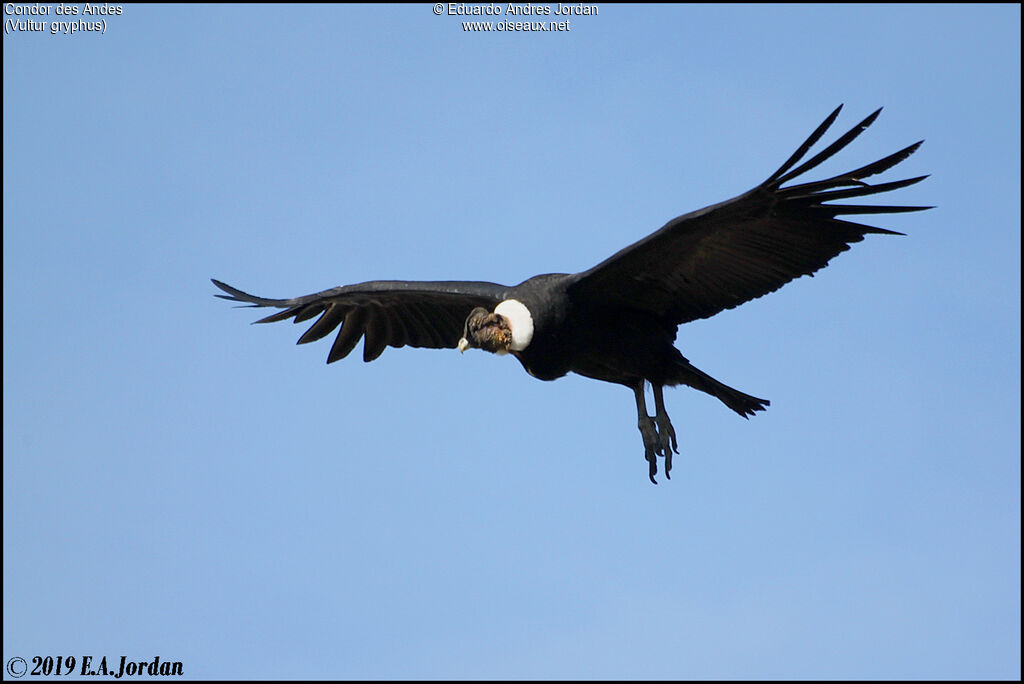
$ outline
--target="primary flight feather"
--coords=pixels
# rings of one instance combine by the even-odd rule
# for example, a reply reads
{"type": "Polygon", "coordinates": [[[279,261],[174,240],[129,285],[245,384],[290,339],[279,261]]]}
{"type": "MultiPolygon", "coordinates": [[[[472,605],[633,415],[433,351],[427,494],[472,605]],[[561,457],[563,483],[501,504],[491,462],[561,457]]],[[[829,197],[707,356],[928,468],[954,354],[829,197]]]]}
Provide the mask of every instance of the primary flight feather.
{"type": "Polygon", "coordinates": [[[316,320],[297,342],[317,341],[341,326],[328,355],[328,364],[348,355],[364,336],[363,359],[374,361],[387,347],[478,348],[497,354],[513,354],[533,377],[550,381],[571,372],[633,389],[650,481],[655,482],[658,456],[662,456],[667,477],[678,449],[676,433],[664,408],[663,387],[684,384],[712,395],[745,418],[767,408],[769,402],[732,389],[696,368],[673,345],[678,325],[708,317],[774,291],[797,277],[812,274],[868,234],[901,234],[837,217],[917,211],[931,207],[835,204],[831,202],[892,191],[922,181],[926,176],[870,185],[864,179],[886,171],[911,155],[921,142],[849,172],[818,181],[786,185],[846,147],[878,117],[879,109],[801,165],[800,161],[840,115],[840,105],[773,175],[761,184],[736,198],[672,219],[666,225],[581,274],[541,274],[512,287],[488,282],[439,281],[435,282],[377,281],[339,287],[292,299],[271,299],[253,296],[217,280],[212,282],[226,293],[216,296],[254,306],[284,309],[256,322],[316,320]],[[644,381],[652,384],[656,415],[649,416],[644,395],[644,381]]]}

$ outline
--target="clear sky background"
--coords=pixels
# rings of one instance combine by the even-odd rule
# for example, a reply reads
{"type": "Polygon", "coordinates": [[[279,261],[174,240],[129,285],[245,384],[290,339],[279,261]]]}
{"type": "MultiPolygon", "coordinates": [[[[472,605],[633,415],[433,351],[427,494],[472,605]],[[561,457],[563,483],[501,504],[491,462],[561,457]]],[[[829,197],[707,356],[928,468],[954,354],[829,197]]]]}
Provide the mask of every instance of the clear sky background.
{"type": "Polygon", "coordinates": [[[472,33],[426,6],[125,6],[101,34],[5,33],[3,46],[4,658],[68,654],[182,661],[188,677],[661,678],[1020,678],[1020,6],[601,6],[598,17],[572,17],[568,33],[472,33]],[[815,176],[847,171],[924,138],[924,147],[883,179],[933,176],[891,197],[894,203],[938,205],[933,211],[878,219],[907,238],[869,237],[820,273],[742,307],[682,328],[676,344],[696,365],[730,385],[772,401],[770,409],[747,422],[704,394],[680,387],[666,394],[681,448],[670,483],[649,484],[630,391],[574,376],[543,384],[512,360],[474,352],[389,349],[371,365],[359,353],[327,367],[328,340],[296,348],[299,326],[249,326],[257,315],[214,298],[211,276],[264,296],[287,297],[371,279],[468,279],[514,284],[537,273],[583,271],[679,214],[735,196],[766,178],[839,102],[847,105],[829,141],[881,105],[886,109],[871,129],[815,176]]]}

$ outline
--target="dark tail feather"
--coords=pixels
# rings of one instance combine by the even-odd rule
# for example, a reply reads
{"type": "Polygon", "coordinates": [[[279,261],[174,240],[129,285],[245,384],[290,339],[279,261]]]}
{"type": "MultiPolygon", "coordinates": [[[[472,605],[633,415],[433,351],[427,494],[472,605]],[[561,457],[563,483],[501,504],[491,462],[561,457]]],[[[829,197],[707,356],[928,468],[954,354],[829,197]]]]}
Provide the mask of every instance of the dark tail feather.
{"type": "Polygon", "coordinates": [[[765,410],[770,404],[769,400],[757,398],[730,387],[716,380],[687,362],[683,362],[678,365],[679,371],[674,380],[716,397],[728,407],[746,419],[758,412],[765,410]]]}

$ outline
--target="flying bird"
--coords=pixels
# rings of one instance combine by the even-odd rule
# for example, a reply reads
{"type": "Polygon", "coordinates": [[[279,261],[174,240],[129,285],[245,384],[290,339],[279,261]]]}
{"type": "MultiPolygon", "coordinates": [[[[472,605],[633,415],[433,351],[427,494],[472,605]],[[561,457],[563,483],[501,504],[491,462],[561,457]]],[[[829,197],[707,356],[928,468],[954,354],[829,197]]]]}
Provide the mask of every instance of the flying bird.
{"type": "Polygon", "coordinates": [[[317,341],[341,326],[327,357],[328,364],[346,357],[363,337],[363,360],[376,360],[387,347],[481,349],[497,355],[512,354],[533,377],[550,381],[571,373],[624,386],[633,390],[649,478],[655,484],[660,456],[668,477],[679,442],[664,405],[663,387],[683,384],[713,396],[745,419],[766,408],[770,402],[729,387],[692,365],[674,346],[678,325],[709,317],[776,290],[800,276],[811,275],[867,234],[903,235],[839,217],[917,211],[932,208],[921,206],[838,204],[832,202],[887,192],[915,184],[928,176],[874,184],[863,181],[894,166],[916,151],[922,141],[847,173],[822,180],[789,184],[843,149],[875,121],[881,108],[806,161],[800,162],[838,117],[840,104],[772,176],[746,193],[679,217],[588,270],[576,274],[540,274],[512,287],[488,282],[442,281],[374,281],[339,287],[292,299],[272,299],[254,296],[214,279],[213,283],[226,293],[216,296],[252,306],[284,309],[255,322],[266,323],[293,319],[296,324],[319,317],[297,341],[299,345],[317,341]],[[645,382],[653,387],[654,415],[650,416],[645,399],[645,382]]]}

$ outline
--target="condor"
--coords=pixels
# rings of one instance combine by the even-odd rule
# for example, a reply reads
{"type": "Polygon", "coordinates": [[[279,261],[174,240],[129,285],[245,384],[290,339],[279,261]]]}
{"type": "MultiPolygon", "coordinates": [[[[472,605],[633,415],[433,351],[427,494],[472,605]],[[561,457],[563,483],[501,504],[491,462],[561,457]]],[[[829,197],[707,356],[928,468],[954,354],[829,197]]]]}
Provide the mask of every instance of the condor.
{"type": "Polygon", "coordinates": [[[864,179],[886,171],[911,155],[923,140],[863,167],[823,180],[786,185],[846,147],[877,118],[880,108],[809,160],[800,162],[838,117],[841,105],[825,120],[776,172],[755,188],[735,198],[679,217],[581,274],[541,274],[513,287],[487,282],[375,281],[340,287],[293,299],[271,299],[254,296],[216,280],[212,282],[226,293],[216,296],[254,306],[284,309],[256,322],[316,320],[297,342],[301,344],[319,340],[341,326],[328,355],[328,364],[346,356],[364,336],[363,360],[374,361],[386,347],[477,348],[499,355],[512,354],[536,379],[553,380],[571,372],[630,388],[634,392],[649,477],[654,484],[661,456],[667,477],[678,449],[677,436],[664,406],[663,387],[683,384],[709,394],[745,418],[765,409],[770,402],[733,389],[696,368],[673,346],[678,325],[708,317],[774,291],[797,277],[814,273],[867,234],[902,234],[836,217],[916,211],[932,207],[830,203],[904,188],[923,180],[925,176],[869,185],[864,179]],[[645,400],[645,381],[653,388],[654,416],[649,415],[645,400]]]}

